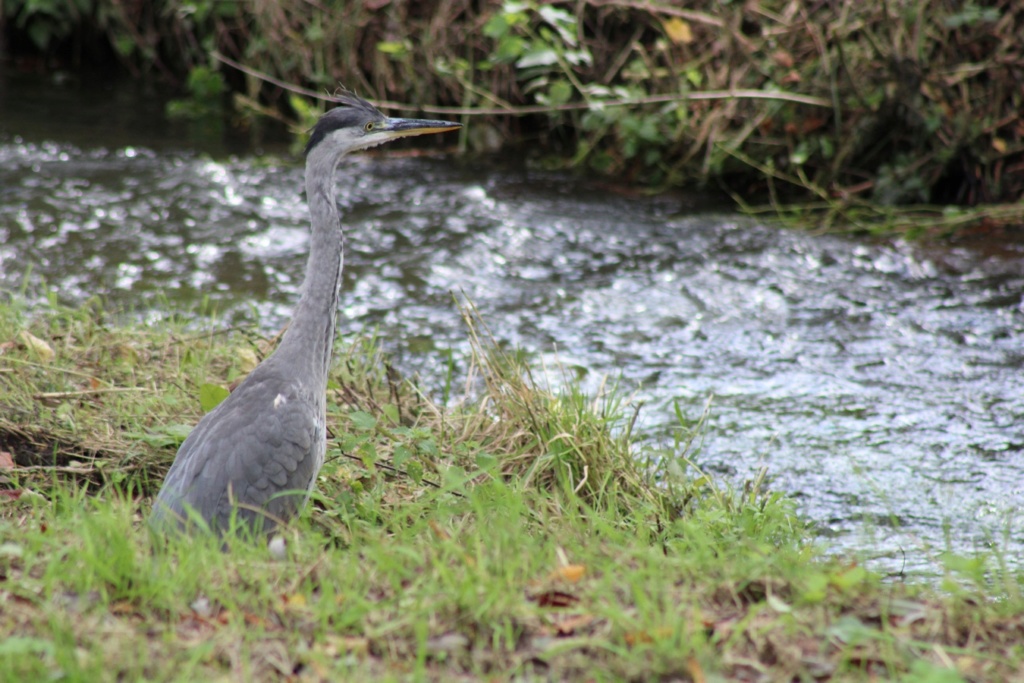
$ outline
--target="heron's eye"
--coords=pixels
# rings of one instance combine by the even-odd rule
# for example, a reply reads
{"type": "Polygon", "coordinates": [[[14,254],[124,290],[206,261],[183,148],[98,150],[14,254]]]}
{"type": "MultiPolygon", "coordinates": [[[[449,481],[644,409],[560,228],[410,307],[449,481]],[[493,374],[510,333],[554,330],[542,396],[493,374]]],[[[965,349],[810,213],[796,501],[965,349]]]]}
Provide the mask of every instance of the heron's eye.
{"type": "Polygon", "coordinates": [[[373,130],[375,126],[375,123],[371,121],[372,122],[368,122],[364,125],[364,129],[367,133],[373,130]]]}

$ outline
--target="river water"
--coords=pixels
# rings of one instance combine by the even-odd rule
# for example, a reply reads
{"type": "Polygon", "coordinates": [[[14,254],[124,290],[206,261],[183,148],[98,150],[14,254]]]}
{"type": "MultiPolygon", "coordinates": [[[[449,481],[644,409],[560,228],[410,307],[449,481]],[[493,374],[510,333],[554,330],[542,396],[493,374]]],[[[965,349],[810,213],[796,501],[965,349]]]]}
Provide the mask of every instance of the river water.
{"type": "MultiPolygon", "coordinates": [[[[690,419],[698,418],[708,397],[713,397],[697,464],[739,484],[766,465],[775,488],[791,493],[830,549],[878,557],[886,570],[923,574],[938,572],[940,552],[997,548],[1014,564],[1024,548],[1021,508],[1024,489],[1024,242],[929,245],[804,234],[709,210],[691,197],[629,198],[596,184],[513,164],[439,157],[361,157],[345,160],[337,176],[348,236],[341,325],[345,334],[376,327],[403,369],[431,381],[442,376],[447,349],[463,350],[467,341],[450,293],[461,290],[475,302],[497,339],[529,350],[539,362],[561,362],[594,389],[607,374],[645,401],[638,427],[652,443],[671,443],[676,405],[690,419]]],[[[115,305],[155,317],[169,310],[190,311],[206,300],[229,320],[275,329],[287,318],[302,277],[308,241],[301,165],[276,146],[270,156],[243,141],[189,137],[193,131],[167,124],[146,94],[73,85],[42,90],[8,79],[0,91],[0,289],[38,291],[41,282],[71,302],[99,293],[115,305]]]]}

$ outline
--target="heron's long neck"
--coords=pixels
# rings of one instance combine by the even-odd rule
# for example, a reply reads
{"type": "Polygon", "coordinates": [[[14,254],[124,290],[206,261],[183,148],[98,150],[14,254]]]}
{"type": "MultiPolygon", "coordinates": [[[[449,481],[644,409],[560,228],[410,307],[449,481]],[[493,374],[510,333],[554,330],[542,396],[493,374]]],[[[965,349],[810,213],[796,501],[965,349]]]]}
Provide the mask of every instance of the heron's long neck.
{"type": "Polygon", "coordinates": [[[327,159],[313,153],[307,160],[305,186],[311,221],[310,250],[305,278],[301,290],[301,296],[288,329],[275,355],[288,362],[283,367],[301,368],[309,372],[295,376],[318,378],[325,386],[309,387],[320,393],[326,390],[326,379],[332,354],[343,263],[343,234],[335,197],[335,171],[337,159],[327,159]]]}

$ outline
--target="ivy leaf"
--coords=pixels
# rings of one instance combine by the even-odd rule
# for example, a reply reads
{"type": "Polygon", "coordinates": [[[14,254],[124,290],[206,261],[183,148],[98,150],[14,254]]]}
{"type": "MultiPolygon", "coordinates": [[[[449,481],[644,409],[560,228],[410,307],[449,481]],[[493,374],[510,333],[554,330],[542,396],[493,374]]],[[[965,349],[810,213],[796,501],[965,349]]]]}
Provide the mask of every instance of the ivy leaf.
{"type": "Polygon", "coordinates": [[[536,48],[532,48],[521,57],[516,63],[517,68],[524,69],[539,66],[550,66],[558,63],[557,55],[555,51],[545,46],[536,48]]]}
{"type": "Polygon", "coordinates": [[[548,88],[548,98],[550,103],[554,105],[560,105],[569,101],[573,93],[572,85],[567,80],[557,80],[548,88]]]}
{"type": "Polygon", "coordinates": [[[183,424],[172,424],[147,432],[135,432],[127,434],[130,438],[137,439],[155,448],[177,447],[181,445],[192,430],[192,426],[183,424]]]}
{"type": "Polygon", "coordinates": [[[220,385],[209,383],[204,383],[199,388],[199,398],[201,407],[204,412],[209,412],[227,398],[230,393],[228,389],[220,385]]]}
{"type": "Polygon", "coordinates": [[[355,429],[361,431],[372,431],[377,425],[377,419],[372,415],[364,411],[352,411],[348,416],[355,429]]]}
{"type": "Polygon", "coordinates": [[[400,468],[412,457],[412,453],[409,448],[403,445],[397,445],[394,449],[392,460],[394,466],[400,468]]]}
{"type": "Polygon", "coordinates": [[[376,47],[378,51],[382,53],[399,57],[405,56],[409,51],[409,47],[405,42],[393,41],[382,41],[377,43],[376,47]]]}

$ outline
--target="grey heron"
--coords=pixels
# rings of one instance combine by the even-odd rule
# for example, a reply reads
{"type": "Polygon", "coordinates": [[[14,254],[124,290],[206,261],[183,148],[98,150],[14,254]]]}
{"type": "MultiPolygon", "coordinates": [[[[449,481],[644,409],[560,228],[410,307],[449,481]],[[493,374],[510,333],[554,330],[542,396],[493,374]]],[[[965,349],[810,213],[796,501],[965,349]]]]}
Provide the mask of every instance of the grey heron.
{"type": "Polygon", "coordinates": [[[256,536],[272,533],[278,524],[291,519],[307,502],[323,464],[326,448],[326,388],[335,334],[343,261],[343,230],[335,197],[335,172],[341,158],[349,152],[372,147],[398,138],[454,130],[462,124],[433,120],[389,118],[360,97],[347,93],[340,97],[341,106],[325,113],[313,129],[306,148],[305,188],[311,222],[310,251],[300,297],[291,321],[277,349],[256,367],[223,402],[203,417],[181,445],[154,504],[150,523],[158,529],[182,528],[197,520],[220,534],[227,530],[232,515],[256,536]]]}

